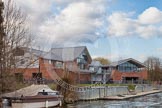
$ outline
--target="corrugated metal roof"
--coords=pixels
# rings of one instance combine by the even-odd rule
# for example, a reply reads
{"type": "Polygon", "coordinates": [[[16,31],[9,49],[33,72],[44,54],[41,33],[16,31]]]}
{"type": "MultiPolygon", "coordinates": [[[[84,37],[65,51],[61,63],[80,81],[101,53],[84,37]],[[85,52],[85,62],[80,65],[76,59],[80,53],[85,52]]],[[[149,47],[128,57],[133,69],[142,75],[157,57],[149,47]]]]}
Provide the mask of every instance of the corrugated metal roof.
{"type": "Polygon", "coordinates": [[[69,47],[57,48],[53,48],[51,49],[51,53],[55,54],[55,55],[59,56],[59,58],[63,61],[73,61],[75,59],[80,56],[80,54],[84,51],[86,47],[84,46],[81,46],[77,47],[69,47]]]}
{"type": "Polygon", "coordinates": [[[86,46],[81,46],[77,47],[69,47],[57,48],[53,48],[48,52],[43,51],[35,49],[26,48],[22,48],[29,52],[37,56],[39,56],[43,58],[51,60],[66,61],[72,61],[81,55],[81,53],[85,50],[86,46]]]}
{"type": "Polygon", "coordinates": [[[46,53],[49,53],[44,51],[31,48],[24,47],[26,48],[21,48],[24,50],[37,56],[42,56],[48,54],[46,53]]]}

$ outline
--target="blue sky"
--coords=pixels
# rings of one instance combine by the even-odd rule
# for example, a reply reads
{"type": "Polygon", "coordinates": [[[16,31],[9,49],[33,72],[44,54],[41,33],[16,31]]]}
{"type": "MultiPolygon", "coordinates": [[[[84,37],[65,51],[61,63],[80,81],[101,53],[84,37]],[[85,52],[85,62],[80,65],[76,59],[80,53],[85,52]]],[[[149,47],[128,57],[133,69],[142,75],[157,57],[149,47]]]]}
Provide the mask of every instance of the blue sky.
{"type": "MultiPolygon", "coordinates": [[[[103,56],[107,58],[110,58],[112,61],[124,58],[129,58],[131,57],[139,60],[140,61],[144,61],[147,57],[151,56],[155,56],[161,58],[162,58],[162,37],[158,36],[154,36],[150,38],[144,39],[146,38],[142,38],[137,35],[136,35],[129,37],[130,36],[122,37],[111,37],[103,38],[99,39],[96,43],[92,45],[88,45],[88,47],[90,50],[91,55],[94,55],[94,57],[99,56],[103,56]]],[[[150,7],[155,7],[162,11],[162,2],[159,0],[117,0],[111,4],[107,9],[108,14],[109,13],[113,13],[118,11],[123,12],[135,12],[134,16],[131,18],[137,18],[139,14],[140,14],[144,11],[150,7]]]]}
{"type": "Polygon", "coordinates": [[[22,0],[15,0],[16,2],[28,16],[28,21],[32,32],[34,37],[36,37],[36,45],[49,48],[53,47],[72,46],[78,46],[82,45],[87,46],[90,53],[93,58],[98,57],[104,57],[113,61],[120,59],[129,58],[134,58],[140,61],[144,61],[148,56],[154,56],[162,58],[162,4],[161,0],[22,0]]]}

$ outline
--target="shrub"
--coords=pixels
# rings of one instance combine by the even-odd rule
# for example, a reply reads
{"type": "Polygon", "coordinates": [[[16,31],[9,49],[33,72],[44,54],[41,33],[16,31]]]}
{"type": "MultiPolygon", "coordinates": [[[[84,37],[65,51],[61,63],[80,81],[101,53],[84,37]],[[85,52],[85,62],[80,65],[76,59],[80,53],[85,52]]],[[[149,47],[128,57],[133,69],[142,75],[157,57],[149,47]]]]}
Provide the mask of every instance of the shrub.
{"type": "Polygon", "coordinates": [[[132,84],[131,84],[129,85],[128,86],[128,90],[133,90],[134,92],[136,85],[132,84]]]}

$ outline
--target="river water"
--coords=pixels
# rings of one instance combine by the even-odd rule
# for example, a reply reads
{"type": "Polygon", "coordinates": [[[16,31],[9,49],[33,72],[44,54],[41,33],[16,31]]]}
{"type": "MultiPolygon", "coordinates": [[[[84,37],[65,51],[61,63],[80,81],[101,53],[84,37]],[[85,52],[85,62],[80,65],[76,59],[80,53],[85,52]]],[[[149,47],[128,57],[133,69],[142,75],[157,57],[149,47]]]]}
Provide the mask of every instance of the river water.
{"type": "Polygon", "coordinates": [[[65,108],[162,108],[162,93],[156,93],[158,94],[153,94],[137,98],[131,99],[120,101],[101,100],[97,101],[84,101],[78,102],[74,104],[70,104],[66,106],[68,107],[65,108]]]}

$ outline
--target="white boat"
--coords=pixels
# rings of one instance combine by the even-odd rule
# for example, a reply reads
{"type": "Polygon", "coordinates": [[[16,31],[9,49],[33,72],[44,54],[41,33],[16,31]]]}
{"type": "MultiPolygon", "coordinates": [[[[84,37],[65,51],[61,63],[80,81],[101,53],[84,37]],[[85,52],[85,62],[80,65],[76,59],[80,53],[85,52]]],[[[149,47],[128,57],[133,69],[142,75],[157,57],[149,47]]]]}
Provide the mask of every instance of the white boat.
{"type": "Polygon", "coordinates": [[[13,95],[15,92],[6,94],[1,98],[3,98],[3,102],[2,102],[4,107],[6,108],[5,106],[7,106],[7,108],[49,108],[47,107],[61,106],[62,98],[63,98],[61,94],[60,96],[58,91],[54,91],[49,88],[46,86],[40,87],[42,86],[33,85],[35,86],[28,87],[24,89],[24,88],[20,90],[16,91],[16,93],[18,95],[13,95]],[[33,91],[30,89],[35,87],[37,89],[32,89],[35,91],[33,91]]]}
{"type": "Polygon", "coordinates": [[[12,99],[12,108],[45,108],[57,106],[61,106],[61,98],[63,98],[56,95],[37,95],[35,96],[27,96],[19,98],[12,99]]]}

